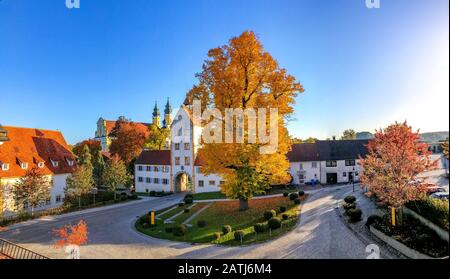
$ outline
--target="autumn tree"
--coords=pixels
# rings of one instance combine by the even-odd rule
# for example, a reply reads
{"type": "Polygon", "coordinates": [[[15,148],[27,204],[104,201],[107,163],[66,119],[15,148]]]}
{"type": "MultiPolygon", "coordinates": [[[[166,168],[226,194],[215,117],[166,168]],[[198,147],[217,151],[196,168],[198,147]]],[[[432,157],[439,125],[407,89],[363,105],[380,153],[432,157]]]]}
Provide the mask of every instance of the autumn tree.
{"type": "Polygon", "coordinates": [[[116,192],[119,187],[124,186],[128,184],[130,178],[128,173],[127,168],[123,161],[117,158],[113,158],[107,162],[106,167],[103,173],[102,177],[102,181],[105,186],[114,193],[114,199],[116,199],[116,192]]]}
{"type": "Polygon", "coordinates": [[[348,129],[344,131],[342,136],[341,139],[342,140],[352,140],[356,139],[356,132],[352,129],[348,129]]]}
{"type": "Polygon", "coordinates": [[[51,197],[51,180],[48,176],[41,174],[38,168],[32,168],[31,170],[27,171],[26,175],[20,178],[12,187],[12,191],[15,201],[16,207],[21,210],[26,205],[30,206],[33,217],[35,208],[44,205],[51,197]]]}
{"type": "Polygon", "coordinates": [[[87,234],[88,236],[88,228],[86,222],[81,219],[77,225],[69,225],[53,230],[53,234],[58,238],[55,243],[55,248],[62,248],[66,246],[70,248],[71,259],[79,259],[79,252],[78,248],[79,246],[87,244],[88,239],[87,234]]]}
{"type": "Polygon", "coordinates": [[[77,197],[78,203],[79,208],[81,208],[81,197],[86,194],[88,194],[92,191],[94,183],[93,175],[92,170],[88,165],[82,165],[77,168],[75,172],[68,176],[66,180],[66,186],[64,190],[66,195],[70,196],[69,195],[77,197]]]}
{"type": "Polygon", "coordinates": [[[84,145],[83,149],[79,157],[78,158],[78,164],[86,167],[92,171],[93,167],[92,160],[92,156],[88,145],[84,145]]]}
{"type": "Polygon", "coordinates": [[[95,184],[97,187],[101,187],[102,185],[101,179],[103,172],[105,168],[105,162],[102,154],[101,151],[98,151],[94,157],[93,170],[93,177],[95,184]]]}
{"type": "Polygon", "coordinates": [[[141,152],[147,137],[148,137],[148,130],[144,131],[138,127],[136,123],[125,120],[118,120],[116,124],[111,133],[114,138],[111,143],[110,147],[110,151],[112,155],[118,155],[125,164],[129,165],[133,159],[137,157],[141,152]]]}
{"type": "Polygon", "coordinates": [[[390,207],[399,208],[401,213],[403,205],[407,202],[419,199],[425,194],[427,183],[422,179],[417,178],[419,174],[436,167],[437,162],[431,160],[430,156],[431,152],[428,149],[428,144],[420,142],[420,137],[419,132],[413,132],[411,127],[405,122],[403,123],[396,123],[376,132],[373,140],[370,140],[367,146],[368,150],[368,155],[363,159],[361,159],[361,164],[364,170],[361,179],[363,187],[367,187],[370,193],[375,194],[380,203],[384,204],[390,207]]]}
{"type": "Polygon", "coordinates": [[[149,135],[145,143],[145,148],[147,148],[153,150],[161,150],[166,148],[166,143],[168,138],[170,138],[170,129],[168,128],[163,127],[161,128],[154,124],[151,124],[149,128],[149,135]]]}
{"type": "Polygon", "coordinates": [[[441,145],[444,155],[447,160],[449,159],[449,139],[447,138],[441,145]]]}
{"type": "Polygon", "coordinates": [[[101,151],[101,146],[100,141],[95,140],[91,139],[89,139],[78,143],[73,146],[72,149],[73,154],[77,156],[78,157],[82,156],[85,146],[88,146],[90,153],[92,157],[95,157],[98,151],[101,151]]]}
{"type": "MultiPolygon", "coordinates": [[[[278,125],[278,145],[275,151],[270,154],[265,154],[259,150],[261,146],[266,146],[266,143],[258,139],[254,141],[249,141],[248,124],[247,120],[243,132],[244,143],[224,143],[224,141],[204,144],[200,152],[205,162],[202,172],[206,174],[217,173],[225,178],[225,184],[221,186],[221,190],[230,198],[238,198],[240,202],[240,210],[246,210],[248,206],[248,200],[252,198],[254,194],[264,191],[272,184],[281,184],[288,183],[290,179],[288,172],[289,164],[285,154],[290,150],[291,143],[285,123],[286,118],[293,113],[293,106],[295,98],[299,92],[303,92],[303,87],[285,69],[280,68],[276,60],[265,50],[255,34],[251,32],[244,32],[239,36],[231,39],[227,45],[211,49],[208,53],[208,59],[204,62],[202,72],[197,74],[199,81],[187,94],[187,103],[192,105],[194,100],[200,100],[203,108],[216,108],[222,115],[226,115],[226,110],[231,108],[245,110],[249,109],[270,108],[278,110],[278,119],[274,119],[278,125]]],[[[224,117],[217,120],[224,126],[224,117]]],[[[269,116],[265,124],[269,128],[269,116]]],[[[233,131],[236,126],[233,121],[233,131]]]]}
{"type": "Polygon", "coordinates": [[[304,140],[303,139],[303,143],[314,143],[319,140],[316,138],[310,137],[308,138],[304,140]]]}

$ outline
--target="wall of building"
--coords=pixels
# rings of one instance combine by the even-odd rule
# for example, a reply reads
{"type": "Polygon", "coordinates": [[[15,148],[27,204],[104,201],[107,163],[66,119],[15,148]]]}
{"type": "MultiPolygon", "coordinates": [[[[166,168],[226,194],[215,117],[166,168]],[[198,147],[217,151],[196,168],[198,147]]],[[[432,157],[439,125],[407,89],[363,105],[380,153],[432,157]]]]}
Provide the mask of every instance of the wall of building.
{"type": "Polygon", "coordinates": [[[155,166],[160,168],[157,172],[154,169],[155,165],[135,165],[135,182],[136,192],[164,191],[168,192],[171,191],[170,180],[170,166],[164,166],[168,169],[165,173],[163,170],[163,166],[155,166]],[[163,179],[167,179],[168,183],[163,185],[163,179]],[[159,181],[159,183],[155,183],[154,178],[157,178],[159,181]],[[142,182],[139,182],[139,177],[142,177],[142,182]],[[150,171],[147,171],[147,167],[150,167],[150,171]],[[139,167],[142,167],[142,171],[139,170],[139,167]],[[148,177],[151,180],[148,183],[148,177]]]}
{"type": "Polygon", "coordinates": [[[356,162],[355,166],[346,166],[345,164],[345,160],[337,160],[337,166],[335,167],[327,167],[326,165],[326,161],[321,161],[320,164],[321,173],[320,180],[322,184],[327,184],[327,173],[336,173],[337,175],[337,183],[348,183],[349,181],[349,173],[354,172],[358,174],[354,176],[355,182],[358,181],[362,172],[362,167],[358,164],[359,160],[355,160],[356,162]]]}
{"type": "Polygon", "coordinates": [[[223,179],[218,175],[213,174],[211,175],[205,175],[201,173],[200,168],[201,167],[196,166],[195,169],[195,178],[196,176],[195,183],[195,191],[196,193],[207,192],[215,192],[220,191],[220,184],[223,179]],[[214,184],[210,183],[210,181],[214,181],[214,184]],[[203,180],[203,186],[200,185],[203,180]]]}

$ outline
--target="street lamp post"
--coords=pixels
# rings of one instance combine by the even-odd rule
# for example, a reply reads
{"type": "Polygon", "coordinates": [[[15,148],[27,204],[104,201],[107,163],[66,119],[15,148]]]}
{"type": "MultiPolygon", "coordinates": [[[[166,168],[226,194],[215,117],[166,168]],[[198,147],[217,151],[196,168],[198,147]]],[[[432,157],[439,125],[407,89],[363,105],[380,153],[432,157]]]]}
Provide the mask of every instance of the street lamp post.
{"type": "Polygon", "coordinates": [[[355,177],[355,168],[353,167],[352,181],[353,185],[353,193],[355,190],[355,181],[354,183],[355,177]]]}

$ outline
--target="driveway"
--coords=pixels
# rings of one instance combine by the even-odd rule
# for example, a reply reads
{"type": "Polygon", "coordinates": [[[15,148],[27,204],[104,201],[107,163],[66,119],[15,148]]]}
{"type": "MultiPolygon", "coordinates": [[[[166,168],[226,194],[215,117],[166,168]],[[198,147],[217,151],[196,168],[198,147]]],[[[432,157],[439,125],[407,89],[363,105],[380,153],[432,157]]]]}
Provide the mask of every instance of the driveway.
{"type": "MultiPolygon", "coordinates": [[[[0,233],[0,237],[12,241],[51,258],[66,258],[64,252],[53,247],[54,240],[51,231],[69,223],[75,223],[82,218],[88,224],[89,236],[89,243],[81,248],[81,258],[141,258],[145,259],[154,258],[300,258],[308,259],[313,258],[327,259],[332,258],[366,258],[368,254],[364,251],[368,244],[349,230],[338,216],[336,210],[337,202],[347,193],[351,186],[338,186],[340,187],[326,188],[311,192],[310,196],[303,206],[300,223],[297,228],[285,235],[271,242],[241,247],[229,247],[213,245],[193,245],[186,243],[180,243],[150,238],[137,233],[132,227],[136,217],[152,209],[160,209],[176,203],[183,197],[178,195],[148,200],[139,201],[117,207],[105,208],[92,212],[87,212],[36,221],[31,224],[24,224],[0,233]]],[[[396,257],[381,249],[381,258],[396,257]]]]}

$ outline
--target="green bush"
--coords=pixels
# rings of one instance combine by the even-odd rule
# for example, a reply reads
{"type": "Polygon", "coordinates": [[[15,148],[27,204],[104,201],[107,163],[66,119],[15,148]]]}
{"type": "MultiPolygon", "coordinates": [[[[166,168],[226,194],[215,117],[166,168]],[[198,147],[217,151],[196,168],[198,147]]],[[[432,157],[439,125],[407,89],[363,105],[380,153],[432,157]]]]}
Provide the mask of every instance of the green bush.
{"type": "Polygon", "coordinates": [[[254,231],[258,233],[262,233],[266,231],[267,231],[268,227],[268,224],[266,223],[256,223],[254,226],[254,231]]]}
{"type": "Polygon", "coordinates": [[[194,198],[193,194],[188,193],[188,194],[185,195],[184,199],[194,199],[194,198]]]}
{"type": "Polygon", "coordinates": [[[183,202],[181,202],[177,205],[180,207],[184,206],[186,204],[183,202]]]}
{"type": "Polygon", "coordinates": [[[298,193],[291,193],[289,196],[290,200],[294,201],[294,200],[299,198],[299,197],[298,193]]]}
{"type": "Polygon", "coordinates": [[[229,225],[225,225],[222,227],[222,231],[224,235],[228,234],[229,233],[232,231],[232,227],[229,225]]]}
{"type": "Polygon", "coordinates": [[[142,216],[140,217],[138,222],[139,222],[140,225],[144,225],[142,224],[150,222],[149,221],[149,219],[147,215],[142,216]]]}
{"type": "Polygon", "coordinates": [[[156,196],[156,192],[153,190],[149,192],[149,196],[153,196],[152,197],[156,196]]]}
{"type": "Polygon", "coordinates": [[[287,214],[282,214],[282,219],[284,220],[288,220],[289,219],[289,215],[287,214]]]}
{"type": "Polygon", "coordinates": [[[413,201],[406,204],[406,207],[416,212],[420,215],[429,220],[440,227],[448,231],[449,231],[449,205],[448,201],[444,200],[434,199],[428,197],[421,200],[413,201]]]}
{"type": "Polygon", "coordinates": [[[215,232],[213,236],[215,240],[216,240],[220,239],[221,235],[221,233],[219,232],[215,232]]]}
{"type": "Polygon", "coordinates": [[[289,193],[288,192],[284,192],[283,195],[284,197],[288,197],[289,193]]]}
{"type": "Polygon", "coordinates": [[[347,212],[347,213],[349,217],[351,222],[357,222],[361,220],[362,215],[362,211],[359,209],[349,209],[347,212]]]}
{"type": "Polygon", "coordinates": [[[298,205],[302,202],[301,201],[299,198],[296,198],[294,201],[295,204],[298,205]]]}
{"type": "Polygon", "coordinates": [[[191,196],[187,197],[184,198],[184,203],[187,204],[192,204],[193,202],[193,197],[191,196]]]}
{"type": "Polygon", "coordinates": [[[286,207],[284,206],[280,206],[279,209],[280,212],[282,213],[286,211],[286,207]]]}
{"type": "Polygon", "coordinates": [[[130,199],[135,200],[137,200],[138,199],[138,195],[134,193],[130,196],[130,199]]]}
{"type": "Polygon", "coordinates": [[[300,191],[298,192],[299,196],[304,196],[305,194],[305,192],[304,191],[300,191]]]}
{"type": "Polygon", "coordinates": [[[197,226],[200,228],[206,227],[207,223],[205,220],[200,220],[197,222],[197,226]]]}
{"type": "Polygon", "coordinates": [[[183,224],[179,224],[181,225],[175,225],[177,226],[173,227],[173,234],[176,236],[184,236],[187,232],[187,226],[183,224]]]}
{"type": "Polygon", "coordinates": [[[273,230],[276,229],[280,228],[281,226],[281,222],[280,218],[276,217],[271,218],[268,222],[268,227],[273,230]]]}
{"type": "Polygon", "coordinates": [[[241,239],[243,239],[245,235],[244,231],[240,230],[236,231],[234,233],[234,239],[237,241],[241,241],[241,239]]]}
{"type": "Polygon", "coordinates": [[[173,231],[173,227],[166,227],[165,230],[166,233],[172,233],[173,231]]]}
{"type": "Polygon", "coordinates": [[[382,221],[382,217],[378,215],[372,215],[368,217],[365,225],[368,227],[369,227],[374,224],[382,221]]]}
{"type": "Polygon", "coordinates": [[[184,213],[189,213],[190,211],[190,209],[189,208],[185,208],[184,211],[184,213]]]}
{"type": "Polygon", "coordinates": [[[342,205],[344,206],[343,207],[346,212],[351,209],[355,209],[356,208],[356,204],[354,203],[346,203],[342,205]]]}
{"type": "Polygon", "coordinates": [[[120,200],[121,201],[125,201],[129,198],[125,195],[121,195],[120,200]]]}
{"type": "Polygon", "coordinates": [[[266,210],[264,213],[264,219],[267,220],[268,220],[276,216],[276,211],[274,210],[266,210]]]}
{"type": "Polygon", "coordinates": [[[344,198],[344,200],[345,202],[351,204],[351,203],[355,203],[356,199],[356,197],[351,195],[347,196],[344,198]]]}

